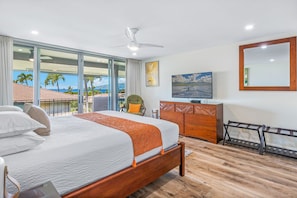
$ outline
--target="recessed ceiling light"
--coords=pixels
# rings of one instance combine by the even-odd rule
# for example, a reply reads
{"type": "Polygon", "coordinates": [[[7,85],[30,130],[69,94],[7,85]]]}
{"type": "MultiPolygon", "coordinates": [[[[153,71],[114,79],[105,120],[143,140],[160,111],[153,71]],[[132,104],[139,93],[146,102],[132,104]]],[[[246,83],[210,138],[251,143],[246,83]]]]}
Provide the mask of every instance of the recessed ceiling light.
{"type": "Polygon", "coordinates": [[[272,58],[273,59],[268,60],[271,62],[274,62],[276,60],[272,58]]]}
{"type": "Polygon", "coordinates": [[[39,32],[35,30],[34,30],[30,32],[33,34],[36,35],[40,34],[39,33],[39,32]]]}
{"type": "Polygon", "coordinates": [[[252,24],[247,25],[245,26],[245,30],[250,30],[254,29],[254,25],[252,24]]]}
{"type": "Polygon", "coordinates": [[[135,56],[138,54],[135,52],[133,52],[132,55],[135,56]]]}

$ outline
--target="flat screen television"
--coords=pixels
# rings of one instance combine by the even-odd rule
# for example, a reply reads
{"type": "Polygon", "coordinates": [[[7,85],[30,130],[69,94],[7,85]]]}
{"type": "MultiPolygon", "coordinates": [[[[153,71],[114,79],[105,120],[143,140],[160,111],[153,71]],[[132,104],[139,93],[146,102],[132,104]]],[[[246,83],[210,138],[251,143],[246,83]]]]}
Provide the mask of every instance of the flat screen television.
{"type": "Polygon", "coordinates": [[[175,98],[194,98],[207,99],[211,99],[213,98],[212,81],[212,72],[201,72],[203,73],[182,74],[176,75],[172,75],[172,97],[175,98]]]}

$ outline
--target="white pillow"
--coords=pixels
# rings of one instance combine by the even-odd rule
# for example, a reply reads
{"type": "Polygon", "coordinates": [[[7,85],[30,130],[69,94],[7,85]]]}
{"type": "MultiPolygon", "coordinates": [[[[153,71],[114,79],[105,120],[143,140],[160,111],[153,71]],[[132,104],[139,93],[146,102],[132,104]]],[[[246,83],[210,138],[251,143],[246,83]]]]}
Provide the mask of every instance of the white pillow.
{"type": "Polygon", "coordinates": [[[3,105],[5,106],[0,106],[0,111],[21,111],[22,113],[23,109],[17,106],[7,105],[3,105]]]}
{"type": "Polygon", "coordinates": [[[3,111],[1,112],[0,113],[0,138],[5,137],[7,137],[17,135],[40,128],[44,128],[46,127],[33,119],[30,116],[23,112],[15,111],[3,111]]]}
{"type": "Polygon", "coordinates": [[[28,114],[31,118],[46,126],[46,128],[39,128],[33,131],[35,132],[39,135],[43,136],[47,136],[50,135],[51,127],[49,118],[47,114],[43,109],[38,106],[29,103],[25,103],[24,108],[24,112],[28,114]]]}
{"type": "Polygon", "coordinates": [[[21,134],[21,135],[3,138],[0,138],[0,146],[1,144],[0,151],[0,156],[3,156],[20,152],[28,150],[33,148],[45,141],[45,139],[34,132],[26,132],[28,133],[21,134]]]}

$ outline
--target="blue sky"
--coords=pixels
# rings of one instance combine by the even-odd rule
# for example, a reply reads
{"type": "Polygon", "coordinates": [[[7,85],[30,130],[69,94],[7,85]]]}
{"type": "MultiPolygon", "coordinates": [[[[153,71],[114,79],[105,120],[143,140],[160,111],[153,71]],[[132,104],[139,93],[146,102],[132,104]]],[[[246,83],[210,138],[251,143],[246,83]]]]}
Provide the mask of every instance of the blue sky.
{"type": "Polygon", "coordinates": [[[212,80],[212,72],[203,72],[199,73],[185,74],[176,75],[172,75],[172,82],[211,82],[212,80]]]}
{"type": "MultiPolygon", "coordinates": [[[[70,86],[74,89],[77,89],[77,83],[78,79],[77,75],[65,74],[63,74],[65,81],[59,81],[59,85],[60,89],[68,89],[69,85],[70,86]]],[[[94,85],[94,86],[98,86],[107,85],[108,83],[108,77],[102,77],[101,80],[95,80],[94,85]]],[[[44,82],[48,74],[48,73],[41,72],[40,75],[40,80],[42,88],[44,88],[44,82]]],[[[32,74],[33,76],[33,72],[19,71],[14,71],[13,74],[13,80],[16,80],[18,75],[22,73],[28,74],[32,74]]],[[[57,87],[55,86],[49,85],[45,87],[48,89],[57,89],[57,87]]],[[[125,83],[125,79],[124,78],[120,78],[119,81],[121,83],[125,83]]],[[[28,84],[29,86],[33,86],[33,82],[29,80],[28,84]]]]}

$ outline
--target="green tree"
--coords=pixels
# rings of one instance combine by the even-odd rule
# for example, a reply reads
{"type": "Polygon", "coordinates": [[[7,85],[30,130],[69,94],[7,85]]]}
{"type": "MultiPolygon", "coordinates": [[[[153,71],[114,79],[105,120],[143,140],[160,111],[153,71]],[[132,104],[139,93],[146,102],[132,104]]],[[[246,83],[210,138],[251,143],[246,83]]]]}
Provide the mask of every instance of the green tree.
{"type": "Polygon", "coordinates": [[[50,84],[54,85],[52,86],[56,85],[57,87],[58,93],[59,91],[59,81],[61,80],[65,81],[65,77],[61,74],[55,73],[50,73],[52,74],[48,74],[48,75],[44,82],[45,86],[49,85],[50,84]]]}
{"type": "Polygon", "coordinates": [[[25,83],[28,87],[28,81],[33,81],[33,76],[32,74],[28,74],[22,73],[17,76],[17,80],[14,81],[17,83],[23,84],[25,83]]]}
{"type": "Polygon", "coordinates": [[[86,103],[86,108],[88,113],[89,109],[88,111],[89,107],[88,102],[89,97],[88,99],[89,94],[88,83],[90,83],[90,88],[92,96],[94,96],[95,90],[94,82],[96,78],[97,79],[101,80],[101,77],[88,76],[84,76],[85,91],[86,103]]]}
{"type": "Polygon", "coordinates": [[[64,93],[74,94],[73,93],[73,89],[70,85],[67,90],[68,91],[64,93]]]}

